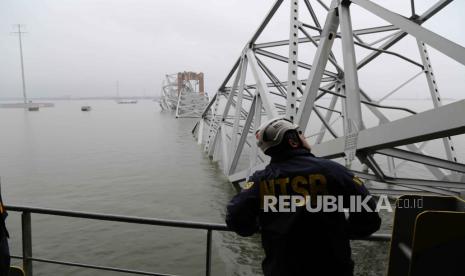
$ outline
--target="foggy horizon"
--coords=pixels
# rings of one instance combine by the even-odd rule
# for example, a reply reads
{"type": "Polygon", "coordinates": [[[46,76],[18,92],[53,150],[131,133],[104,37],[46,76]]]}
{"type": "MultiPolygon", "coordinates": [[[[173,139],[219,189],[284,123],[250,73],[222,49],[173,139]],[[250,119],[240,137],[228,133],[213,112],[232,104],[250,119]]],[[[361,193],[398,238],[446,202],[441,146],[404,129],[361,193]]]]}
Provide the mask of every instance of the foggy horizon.
{"type": "MultiPolygon", "coordinates": [[[[0,5],[0,36],[3,42],[0,46],[0,56],[2,63],[0,70],[0,98],[22,98],[18,38],[13,24],[22,24],[26,33],[23,37],[24,62],[28,97],[34,98],[49,97],[116,97],[116,80],[120,85],[121,97],[148,96],[159,96],[164,75],[184,71],[204,72],[206,91],[210,96],[214,94],[247,43],[269,10],[273,1],[260,0],[252,1],[241,0],[227,1],[206,0],[193,2],[185,0],[169,1],[90,0],[70,1],[46,0],[42,1],[20,0],[5,0],[0,5]]],[[[465,19],[459,15],[465,8],[464,1],[455,1],[423,25],[425,27],[463,46],[465,42],[460,26],[465,26],[465,19]]],[[[464,70],[458,63],[450,65],[451,59],[440,54],[434,56],[435,50],[430,47],[433,53],[432,62],[438,77],[439,86],[445,97],[461,97],[460,91],[465,87],[463,78],[464,70]]],[[[277,24],[281,34],[275,39],[286,39],[288,24],[277,24]]],[[[432,5],[437,1],[423,1],[417,3],[418,9],[432,5]]],[[[409,1],[396,1],[398,8],[409,7],[409,1]]],[[[281,7],[286,15],[288,7],[281,7]]]]}

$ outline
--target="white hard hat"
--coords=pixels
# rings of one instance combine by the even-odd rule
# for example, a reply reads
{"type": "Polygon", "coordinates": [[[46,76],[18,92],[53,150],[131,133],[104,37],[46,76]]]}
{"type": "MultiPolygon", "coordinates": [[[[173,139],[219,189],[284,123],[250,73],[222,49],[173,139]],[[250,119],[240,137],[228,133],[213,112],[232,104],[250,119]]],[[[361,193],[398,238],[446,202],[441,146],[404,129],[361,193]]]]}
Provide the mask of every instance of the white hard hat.
{"type": "Polygon", "coordinates": [[[289,130],[296,130],[300,127],[296,124],[295,124],[289,120],[284,118],[276,118],[262,124],[255,133],[258,147],[264,152],[270,148],[274,147],[280,144],[283,138],[285,133],[289,130]]]}

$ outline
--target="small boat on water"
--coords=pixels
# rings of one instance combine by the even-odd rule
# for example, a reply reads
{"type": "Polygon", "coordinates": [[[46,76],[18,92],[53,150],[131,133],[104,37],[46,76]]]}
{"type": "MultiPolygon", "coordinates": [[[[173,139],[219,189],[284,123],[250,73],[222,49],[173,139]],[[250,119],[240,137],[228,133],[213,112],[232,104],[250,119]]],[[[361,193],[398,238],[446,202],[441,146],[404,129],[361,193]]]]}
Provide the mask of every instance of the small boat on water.
{"type": "Polygon", "coordinates": [[[81,109],[81,111],[88,112],[86,111],[91,111],[91,106],[82,106],[81,109]]]}
{"type": "Polygon", "coordinates": [[[39,111],[39,106],[29,106],[28,109],[28,111],[39,111]]]}
{"type": "Polygon", "coordinates": [[[120,104],[135,104],[139,101],[135,100],[118,100],[117,103],[120,104]]]}
{"type": "Polygon", "coordinates": [[[120,97],[119,90],[119,81],[117,81],[116,84],[116,102],[119,104],[136,104],[138,101],[135,99],[125,99],[120,97]]]}

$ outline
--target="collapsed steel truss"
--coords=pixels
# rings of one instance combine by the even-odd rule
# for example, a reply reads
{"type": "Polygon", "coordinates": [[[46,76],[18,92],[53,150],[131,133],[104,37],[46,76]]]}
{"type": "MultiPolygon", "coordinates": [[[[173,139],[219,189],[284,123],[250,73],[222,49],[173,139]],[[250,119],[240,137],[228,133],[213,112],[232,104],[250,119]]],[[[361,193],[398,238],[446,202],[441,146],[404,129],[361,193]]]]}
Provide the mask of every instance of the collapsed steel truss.
{"type": "Polygon", "coordinates": [[[208,104],[208,97],[204,92],[203,73],[198,74],[191,72],[183,72],[181,73],[166,75],[162,85],[162,91],[159,103],[162,110],[175,110],[176,118],[199,118],[208,104]]]}
{"type": "Polygon", "coordinates": [[[333,0],[328,7],[323,1],[295,0],[277,0],[256,32],[246,45],[241,55],[194,127],[193,132],[210,157],[218,162],[231,182],[241,182],[257,169],[263,168],[270,159],[258,150],[253,135],[262,121],[283,116],[299,124],[314,145],[312,151],[318,156],[342,161],[359,176],[367,180],[373,191],[394,194],[410,191],[456,195],[465,189],[465,165],[457,160],[452,136],[465,134],[465,100],[459,100],[443,106],[426,44],[465,66],[465,48],[421,26],[453,0],[440,0],[420,15],[416,14],[414,0],[410,1],[412,14],[408,17],[402,16],[368,0],[333,0]],[[386,95],[375,101],[359,84],[361,69],[386,56],[415,70],[415,74],[386,95]],[[382,103],[421,75],[423,76],[433,108],[417,113],[409,107],[388,105],[382,103]],[[283,6],[283,2],[289,4],[290,12],[289,39],[263,43],[256,42],[279,9],[283,6]],[[390,24],[352,30],[351,10],[355,5],[390,24]],[[400,41],[407,38],[413,42],[421,58],[408,56],[392,49],[400,41]],[[314,47],[310,61],[299,57],[299,52],[305,47],[314,47]],[[287,76],[278,76],[281,71],[270,69],[271,63],[276,67],[279,62],[286,67],[280,73],[287,71],[287,76]],[[434,144],[436,150],[434,154],[425,152],[429,144],[434,144]],[[409,175],[409,168],[423,168],[414,175],[409,175]],[[362,48],[366,56],[357,59],[359,55],[362,48]],[[322,16],[326,16],[324,24],[319,24],[322,16]],[[316,9],[324,10],[324,14],[318,15],[316,9]],[[332,47],[335,41],[339,43],[339,47],[332,47]],[[277,53],[284,48],[287,54],[277,53]],[[305,11],[308,23],[302,17],[305,11]],[[368,122],[378,122],[368,127],[368,122]]]}

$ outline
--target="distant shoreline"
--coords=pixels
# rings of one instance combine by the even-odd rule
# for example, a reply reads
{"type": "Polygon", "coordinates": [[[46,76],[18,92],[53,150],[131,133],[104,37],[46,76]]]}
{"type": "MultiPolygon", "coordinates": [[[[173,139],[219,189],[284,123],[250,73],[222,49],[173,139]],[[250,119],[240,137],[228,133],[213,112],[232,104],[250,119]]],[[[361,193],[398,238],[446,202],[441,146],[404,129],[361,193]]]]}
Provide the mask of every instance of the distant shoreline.
{"type": "MultiPolygon", "coordinates": [[[[136,96],[134,97],[46,97],[28,98],[28,101],[64,101],[85,100],[120,100],[124,99],[131,100],[155,100],[159,99],[159,97],[151,96],[136,96]]],[[[18,101],[22,102],[24,100],[21,98],[0,98],[0,101],[18,101]]]]}
{"type": "MultiPolygon", "coordinates": [[[[120,100],[124,99],[131,100],[158,100],[160,96],[135,96],[131,97],[42,97],[30,98],[27,100],[34,101],[64,101],[85,100],[120,100]]],[[[420,101],[431,100],[430,98],[393,98],[386,101],[420,101]]],[[[18,101],[22,102],[24,100],[18,97],[12,98],[4,97],[6,98],[0,98],[0,101],[18,101]]],[[[453,98],[442,98],[443,101],[455,101],[459,99],[453,98]]],[[[322,99],[329,99],[331,98],[322,97],[322,99]]],[[[375,102],[379,99],[373,99],[375,102]]]]}

